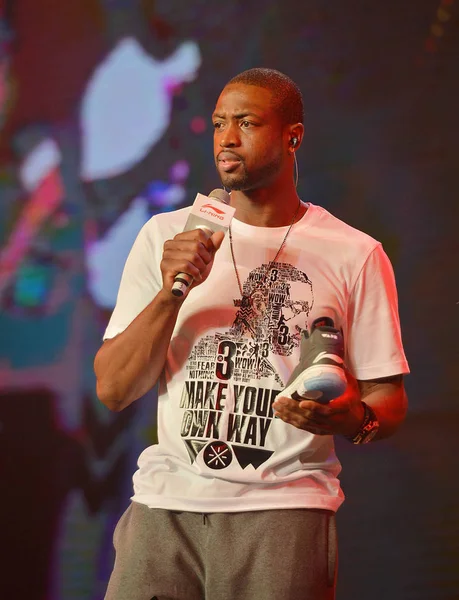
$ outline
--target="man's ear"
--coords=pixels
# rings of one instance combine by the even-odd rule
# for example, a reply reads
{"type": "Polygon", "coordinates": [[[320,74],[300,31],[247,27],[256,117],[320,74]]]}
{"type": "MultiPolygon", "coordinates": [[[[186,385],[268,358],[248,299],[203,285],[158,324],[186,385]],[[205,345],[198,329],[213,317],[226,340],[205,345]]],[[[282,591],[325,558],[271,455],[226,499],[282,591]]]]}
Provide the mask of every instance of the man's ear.
{"type": "Polygon", "coordinates": [[[304,126],[300,123],[289,126],[289,134],[288,132],[289,140],[289,149],[296,151],[300,147],[304,134],[304,126]]]}

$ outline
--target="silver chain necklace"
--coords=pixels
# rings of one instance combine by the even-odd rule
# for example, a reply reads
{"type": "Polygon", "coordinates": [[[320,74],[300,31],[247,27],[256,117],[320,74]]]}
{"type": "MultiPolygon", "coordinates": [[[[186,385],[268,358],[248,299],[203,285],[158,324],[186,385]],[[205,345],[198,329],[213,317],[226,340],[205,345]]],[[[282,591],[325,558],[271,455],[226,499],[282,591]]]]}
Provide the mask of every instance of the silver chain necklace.
{"type": "Polygon", "coordinates": [[[235,273],[237,280],[240,293],[243,304],[251,304],[251,298],[255,291],[264,285],[272,268],[283,249],[286,243],[287,239],[294,224],[301,205],[301,201],[300,199],[288,229],[278,250],[275,256],[268,264],[265,271],[264,276],[261,281],[259,281],[252,291],[247,295],[244,294],[239,275],[235,258],[232,234],[230,223],[229,230],[229,236],[231,255],[235,273]]]}

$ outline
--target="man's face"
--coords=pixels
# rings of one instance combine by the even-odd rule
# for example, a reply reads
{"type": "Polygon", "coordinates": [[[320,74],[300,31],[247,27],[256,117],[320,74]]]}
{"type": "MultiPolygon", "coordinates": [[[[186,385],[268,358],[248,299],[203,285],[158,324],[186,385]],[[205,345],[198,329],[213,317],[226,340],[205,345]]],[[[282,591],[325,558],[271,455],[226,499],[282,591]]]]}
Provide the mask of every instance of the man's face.
{"type": "Polygon", "coordinates": [[[262,314],[266,309],[266,302],[263,293],[258,292],[255,292],[252,296],[252,303],[254,308],[257,313],[262,314]]]}
{"type": "Polygon", "coordinates": [[[214,133],[214,154],[217,170],[224,186],[230,189],[247,191],[270,185],[287,165],[284,159],[288,142],[286,129],[272,102],[272,93],[267,89],[251,85],[233,84],[225,87],[219,98],[213,115],[214,133]]]}

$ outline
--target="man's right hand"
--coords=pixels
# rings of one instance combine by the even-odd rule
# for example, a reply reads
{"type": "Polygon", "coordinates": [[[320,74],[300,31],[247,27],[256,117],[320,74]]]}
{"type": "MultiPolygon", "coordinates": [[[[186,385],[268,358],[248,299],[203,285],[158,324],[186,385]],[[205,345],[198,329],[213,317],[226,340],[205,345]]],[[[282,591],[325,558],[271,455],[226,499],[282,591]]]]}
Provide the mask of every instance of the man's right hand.
{"type": "Polygon", "coordinates": [[[200,229],[183,232],[178,234],[171,240],[165,241],[162,260],[160,265],[163,281],[163,289],[169,292],[173,296],[171,292],[175,277],[179,273],[185,273],[193,277],[193,281],[189,288],[195,287],[206,280],[212,268],[215,252],[219,249],[224,238],[224,231],[215,232],[210,238],[207,232],[200,229]]]}

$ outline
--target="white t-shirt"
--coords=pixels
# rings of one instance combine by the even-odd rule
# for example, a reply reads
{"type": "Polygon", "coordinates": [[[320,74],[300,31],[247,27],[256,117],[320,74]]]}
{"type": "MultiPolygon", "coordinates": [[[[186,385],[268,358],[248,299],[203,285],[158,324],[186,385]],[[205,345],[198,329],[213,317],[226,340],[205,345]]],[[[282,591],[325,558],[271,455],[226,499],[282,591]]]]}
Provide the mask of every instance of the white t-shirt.
{"type": "MultiPolygon", "coordinates": [[[[311,204],[303,218],[293,226],[282,252],[265,280],[266,265],[274,258],[288,229],[255,227],[233,219],[232,230],[236,263],[244,293],[252,293],[252,306],[242,305],[227,234],[216,256],[209,278],[191,291],[181,307],[159,384],[158,411],[158,444],[146,448],[141,455],[134,478],[134,500],[152,507],[201,512],[225,512],[288,508],[317,508],[337,510],[344,498],[337,476],[342,468],[335,454],[332,436],[316,436],[273,417],[272,403],[298,362],[301,333],[316,317],[332,316],[336,327],[343,329],[347,366],[357,379],[366,380],[409,372],[401,341],[396,292],[392,267],[379,242],[339,220],[322,208],[311,204]]],[[[163,285],[159,267],[164,242],[183,230],[190,208],[153,216],[142,228],[126,262],[115,308],[103,339],[111,338],[123,331],[152,300],[163,285]]]]}

